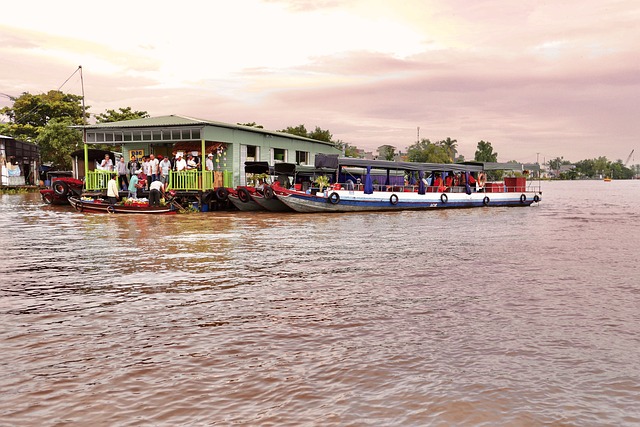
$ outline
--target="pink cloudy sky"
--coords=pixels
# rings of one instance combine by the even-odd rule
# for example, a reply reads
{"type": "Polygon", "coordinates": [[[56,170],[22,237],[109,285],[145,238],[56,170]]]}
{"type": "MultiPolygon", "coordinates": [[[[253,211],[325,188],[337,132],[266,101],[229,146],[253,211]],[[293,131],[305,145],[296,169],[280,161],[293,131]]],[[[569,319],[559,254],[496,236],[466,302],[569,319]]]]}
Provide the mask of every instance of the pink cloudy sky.
{"type": "MultiPolygon", "coordinates": [[[[640,149],[640,3],[636,0],[574,0],[546,2],[527,0],[406,0],[401,2],[369,0],[258,0],[158,2],[114,0],[101,4],[83,1],[44,2],[25,0],[6,6],[0,16],[0,93],[16,96],[26,91],[35,94],[59,88],[79,65],[83,66],[86,101],[94,114],[122,107],[148,111],[152,116],[175,114],[232,123],[256,122],[271,130],[303,124],[311,130],[317,126],[332,131],[334,138],[370,150],[387,143],[403,151],[418,137],[439,140],[448,137],[457,139],[460,154],[472,159],[478,140],[490,141],[502,160],[533,161],[561,157],[574,161],[601,156],[625,160],[632,149],[640,149]]],[[[61,88],[66,92],[81,94],[78,73],[61,88]]],[[[0,106],[10,105],[8,99],[0,95],[0,106]]]]}

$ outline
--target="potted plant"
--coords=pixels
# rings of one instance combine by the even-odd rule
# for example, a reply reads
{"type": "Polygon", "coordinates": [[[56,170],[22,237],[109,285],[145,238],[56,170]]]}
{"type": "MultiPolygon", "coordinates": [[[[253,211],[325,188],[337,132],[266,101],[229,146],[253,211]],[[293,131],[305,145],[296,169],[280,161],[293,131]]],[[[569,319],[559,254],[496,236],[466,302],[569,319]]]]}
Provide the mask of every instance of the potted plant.
{"type": "Polygon", "coordinates": [[[329,186],[329,179],[326,175],[322,175],[317,177],[314,182],[316,184],[319,186],[319,192],[322,193],[324,188],[329,186]]]}

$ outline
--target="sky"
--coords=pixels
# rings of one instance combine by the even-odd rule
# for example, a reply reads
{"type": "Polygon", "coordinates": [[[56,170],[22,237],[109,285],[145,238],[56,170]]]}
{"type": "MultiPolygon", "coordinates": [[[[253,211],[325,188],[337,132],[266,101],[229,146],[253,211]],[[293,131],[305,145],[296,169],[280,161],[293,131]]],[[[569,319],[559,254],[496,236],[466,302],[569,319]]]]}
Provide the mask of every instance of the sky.
{"type": "MultiPolygon", "coordinates": [[[[501,161],[540,162],[558,157],[574,161],[604,156],[625,161],[632,150],[640,151],[640,5],[637,0],[566,0],[562,1],[512,0],[222,0],[169,2],[112,0],[108,2],[21,0],[4,7],[0,19],[0,107],[12,105],[6,95],[35,94],[55,90],[82,95],[93,114],[128,107],[157,116],[172,114],[231,123],[257,123],[272,131],[303,124],[311,131],[317,126],[330,131],[334,139],[371,151],[386,143],[402,151],[419,139],[457,139],[459,153],[472,160],[479,140],[489,141],[501,161]],[[82,66],[83,85],[77,69],[82,66]]],[[[640,162],[640,152],[629,163],[640,162]]]]}

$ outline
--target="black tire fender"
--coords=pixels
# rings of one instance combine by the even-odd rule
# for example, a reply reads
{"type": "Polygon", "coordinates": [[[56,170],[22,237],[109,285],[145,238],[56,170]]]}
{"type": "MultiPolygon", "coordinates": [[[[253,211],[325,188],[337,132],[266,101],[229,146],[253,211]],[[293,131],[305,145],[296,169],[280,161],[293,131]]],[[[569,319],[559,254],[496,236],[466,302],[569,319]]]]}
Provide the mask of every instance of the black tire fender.
{"type": "Polygon", "coordinates": [[[448,201],[448,196],[444,193],[442,193],[440,198],[442,203],[447,203],[448,201]]]}
{"type": "Polygon", "coordinates": [[[520,201],[521,203],[525,203],[527,199],[526,195],[524,194],[523,193],[520,197],[520,201]]]}
{"type": "Polygon", "coordinates": [[[396,194],[392,194],[389,199],[391,204],[393,205],[397,205],[398,201],[398,196],[396,194]]]}
{"type": "Polygon", "coordinates": [[[249,202],[251,200],[251,196],[249,192],[246,188],[241,188],[237,190],[239,200],[245,203],[249,202]]]}
{"type": "Polygon", "coordinates": [[[56,194],[61,197],[65,197],[68,195],[69,191],[69,187],[67,183],[63,181],[57,180],[52,183],[52,188],[55,194],[56,194]]]}
{"type": "Polygon", "coordinates": [[[221,187],[216,189],[215,194],[218,200],[223,201],[227,199],[229,194],[227,189],[223,187],[221,187]]]}
{"type": "Polygon", "coordinates": [[[338,193],[334,192],[332,192],[328,197],[328,202],[332,204],[338,204],[340,201],[340,197],[338,193]]]}
{"type": "Polygon", "coordinates": [[[263,190],[264,196],[267,199],[273,199],[274,197],[274,193],[273,189],[269,186],[265,186],[263,190]]]}
{"type": "Polygon", "coordinates": [[[536,194],[535,196],[534,194],[533,201],[537,203],[540,201],[540,197],[536,194]]]}
{"type": "Polygon", "coordinates": [[[115,213],[115,209],[113,205],[109,205],[106,210],[107,210],[107,212],[111,214],[115,213]]]}
{"type": "Polygon", "coordinates": [[[488,206],[490,202],[490,198],[487,196],[485,196],[483,200],[483,204],[484,206],[488,206]]]}

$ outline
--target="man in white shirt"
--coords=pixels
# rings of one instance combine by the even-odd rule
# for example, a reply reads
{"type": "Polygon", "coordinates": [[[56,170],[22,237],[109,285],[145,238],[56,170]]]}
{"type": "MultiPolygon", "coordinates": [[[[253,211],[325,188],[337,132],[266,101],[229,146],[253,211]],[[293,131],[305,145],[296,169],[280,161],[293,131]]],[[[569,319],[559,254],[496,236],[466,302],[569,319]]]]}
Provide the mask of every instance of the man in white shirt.
{"type": "Polygon", "coordinates": [[[158,180],[159,180],[159,173],[158,167],[159,163],[158,159],[155,158],[154,154],[150,154],[149,159],[150,168],[151,176],[151,182],[158,180]]]}
{"type": "Polygon", "coordinates": [[[214,168],[213,158],[213,154],[209,154],[206,160],[205,166],[207,171],[212,171],[214,168]]]}
{"type": "Polygon", "coordinates": [[[163,184],[167,184],[169,179],[169,175],[171,168],[171,162],[168,157],[166,157],[159,163],[160,179],[163,184]]]}
{"type": "Polygon", "coordinates": [[[160,205],[160,200],[161,194],[164,195],[164,185],[160,180],[152,182],[150,185],[149,200],[149,206],[156,207],[160,205]]]}
{"type": "Polygon", "coordinates": [[[111,159],[110,158],[109,154],[105,154],[104,158],[101,163],[100,165],[102,170],[112,171],[113,169],[113,163],[111,159]]]}
{"type": "Polygon", "coordinates": [[[188,155],[187,164],[187,169],[192,170],[197,168],[197,164],[194,160],[192,155],[190,154],[188,155]]]}
{"type": "Polygon", "coordinates": [[[147,156],[144,156],[143,159],[142,168],[143,172],[147,178],[145,183],[147,183],[146,188],[148,188],[148,184],[150,183],[151,179],[151,165],[147,156]]]}
{"type": "Polygon", "coordinates": [[[110,205],[112,205],[116,203],[119,198],[119,194],[118,185],[116,180],[116,176],[114,173],[108,183],[107,190],[107,197],[110,205]]]}
{"type": "Polygon", "coordinates": [[[178,154],[175,164],[175,167],[177,171],[183,171],[187,168],[187,164],[180,154],[178,154]]]}

